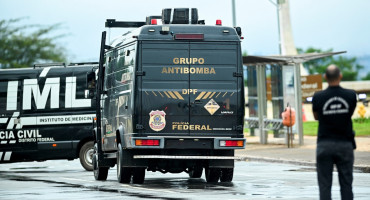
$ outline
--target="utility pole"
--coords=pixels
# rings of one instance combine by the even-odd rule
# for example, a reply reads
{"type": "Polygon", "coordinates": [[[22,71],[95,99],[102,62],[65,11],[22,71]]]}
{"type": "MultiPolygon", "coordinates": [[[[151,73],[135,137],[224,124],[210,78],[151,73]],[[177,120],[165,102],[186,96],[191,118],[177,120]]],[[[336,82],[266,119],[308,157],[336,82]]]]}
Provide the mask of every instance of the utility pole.
{"type": "Polygon", "coordinates": [[[280,28],[280,14],[279,16],[280,5],[279,0],[277,0],[276,8],[277,10],[277,14],[278,30],[278,38],[279,52],[280,56],[282,53],[281,41],[280,28]]]}
{"type": "Polygon", "coordinates": [[[235,0],[232,0],[232,15],[233,23],[233,27],[236,27],[236,13],[235,4],[235,0]]]}

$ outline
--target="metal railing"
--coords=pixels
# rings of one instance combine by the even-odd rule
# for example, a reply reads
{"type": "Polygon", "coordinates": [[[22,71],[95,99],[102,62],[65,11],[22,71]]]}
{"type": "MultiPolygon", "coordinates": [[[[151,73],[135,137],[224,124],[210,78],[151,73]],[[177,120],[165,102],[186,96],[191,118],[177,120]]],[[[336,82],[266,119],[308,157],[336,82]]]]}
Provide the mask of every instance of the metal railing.
{"type": "MultiPolygon", "coordinates": [[[[264,124],[264,129],[269,130],[279,130],[283,128],[284,127],[282,123],[282,119],[268,119],[264,118],[263,120],[264,124]]],[[[248,117],[250,118],[245,118],[245,123],[244,127],[247,128],[259,128],[259,118],[257,117],[248,117]]]]}

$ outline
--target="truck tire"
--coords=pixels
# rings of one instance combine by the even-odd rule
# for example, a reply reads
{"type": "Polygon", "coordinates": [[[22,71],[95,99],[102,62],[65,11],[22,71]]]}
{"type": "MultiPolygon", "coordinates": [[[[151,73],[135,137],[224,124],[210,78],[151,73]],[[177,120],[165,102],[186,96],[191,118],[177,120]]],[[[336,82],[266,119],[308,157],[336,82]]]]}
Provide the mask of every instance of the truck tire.
{"type": "Polygon", "coordinates": [[[220,181],[223,182],[231,182],[233,178],[233,176],[234,168],[224,168],[222,169],[221,170],[221,174],[220,181]]]}
{"type": "Polygon", "coordinates": [[[194,166],[193,169],[192,168],[189,172],[189,177],[192,178],[201,178],[203,170],[203,167],[198,166],[194,166]]]}
{"type": "Polygon", "coordinates": [[[118,144],[117,159],[117,178],[119,183],[130,183],[131,181],[132,173],[132,169],[128,167],[122,167],[122,163],[124,158],[123,159],[123,155],[122,151],[123,151],[121,144],[118,144]]]}
{"type": "Polygon", "coordinates": [[[108,172],[109,168],[107,167],[99,167],[98,162],[97,154],[94,154],[93,157],[92,161],[93,163],[93,169],[95,180],[106,180],[108,175],[108,172]]]}
{"type": "Polygon", "coordinates": [[[93,171],[93,165],[92,161],[94,152],[94,142],[92,141],[88,141],[90,142],[87,142],[80,148],[79,155],[80,162],[84,169],[88,171],[93,171]]]}
{"type": "Polygon", "coordinates": [[[221,169],[219,168],[208,168],[208,166],[205,170],[206,180],[209,183],[217,183],[219,180],[221,173],[221,169]]]}
{"type": "Polygon", "coordinates": [[[146,168],[140,167],[135,167],[133,170],[133,183],[136,184],[143,184],[145,179],[145,172],[146,168]]]}

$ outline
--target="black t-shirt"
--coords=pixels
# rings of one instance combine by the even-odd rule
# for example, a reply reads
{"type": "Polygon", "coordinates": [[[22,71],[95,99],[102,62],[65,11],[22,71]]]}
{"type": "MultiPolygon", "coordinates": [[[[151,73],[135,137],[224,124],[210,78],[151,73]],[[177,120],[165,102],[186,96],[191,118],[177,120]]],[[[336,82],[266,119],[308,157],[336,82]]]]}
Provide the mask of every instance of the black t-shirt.
{"type": "Polygon", "coordinates": [[[312,101],[313,107],[313,112],[316,112],[318,115],[319,126],[318,131],[318,142],[324,140],[330,139],[339,140],[344,140],[351,141],[353,133],[351,117],[355,109],[357,100],[355,91],[351,90],[345,89],[339,86],[331,86],[326,89],[315,93],[312,101]]]}

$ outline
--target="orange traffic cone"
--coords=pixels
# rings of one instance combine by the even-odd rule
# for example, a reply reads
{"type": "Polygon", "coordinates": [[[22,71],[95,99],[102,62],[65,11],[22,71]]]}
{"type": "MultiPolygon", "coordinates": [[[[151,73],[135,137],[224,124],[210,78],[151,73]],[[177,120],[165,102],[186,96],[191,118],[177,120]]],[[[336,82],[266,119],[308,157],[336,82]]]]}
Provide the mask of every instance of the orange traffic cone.
{"type": "Polygon", "coordinates": [[[304,108],[302,103],[302,121],[305,122],[307,121],[305,114],[304,108]]]}

